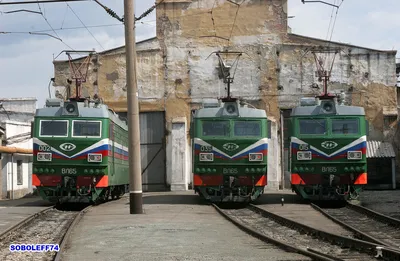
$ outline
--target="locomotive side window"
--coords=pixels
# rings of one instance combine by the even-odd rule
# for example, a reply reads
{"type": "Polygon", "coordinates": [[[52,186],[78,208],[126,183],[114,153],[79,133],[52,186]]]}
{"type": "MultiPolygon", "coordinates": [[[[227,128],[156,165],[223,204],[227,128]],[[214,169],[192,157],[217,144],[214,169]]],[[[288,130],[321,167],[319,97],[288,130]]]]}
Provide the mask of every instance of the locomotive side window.
{"type": "Polygon", "coordinates": [[[237,136],[252,136],[259,137],[261,134],[261,125],[259,121],[237,121],[235,122],[234,123],[234,135],[237,136]]]}
{"type": "Polygon", "coordinates": [[[332,134],[358,134],[359,132],[359,123],[358,119],[332,119],[332,134]]]}
{"type": "Polygon", "coordinates": [[[202,135],[205,136],[229,136],[229,121],[203,121],[202,124],[202,135]]]}
{"type": "Polygon", "coordinates": [[[323,135],[327,134],[327,123],[325,119],[300,119],[299,122],[299,134],[319,135],[323,135]]]}
{"type": "Polygon", "coordinates": [[[40,136],[43,137],[67,137],[68,135],[68,121],[62,120],[64,121],[58,120],[41,120],[40,123],[40,136]]]}
{"type": "Polygon", "coordinates": [[[77,121],[73,121],[73,132],[72,136],[75,137],[101,137],[101,121],[83,121],[75,120],[77,121]]]}

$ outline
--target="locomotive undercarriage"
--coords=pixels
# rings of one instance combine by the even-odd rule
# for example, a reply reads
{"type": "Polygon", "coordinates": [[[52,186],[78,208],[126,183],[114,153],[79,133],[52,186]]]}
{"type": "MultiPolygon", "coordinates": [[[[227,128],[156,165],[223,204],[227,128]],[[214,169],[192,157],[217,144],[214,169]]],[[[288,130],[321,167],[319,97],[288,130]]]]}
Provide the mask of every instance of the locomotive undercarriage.
{"type": "Polygon", "coordinates": [[[354,200],[358,198],[359,194],[362,190],[362,185],[341,185],[335,186],[313,185],[292,185],[292,190],[298,195],[305,199],[314,200],[354,200]]]}
{"type": "MultiPolygon", "coordinates": [[[[321,184],[299,185],[292,185],[292,190],[297,194],[305,199],[322,201],[325,200],[336,200],[340,201],[353,200],[357,199],[363,187],[362,185],[346,184],[340,183],[340,177],[337,175],[322,175],[323,179],[321,184]]],[[[354,182],[354,176],[351,180],[354,182]]]]}
{"type": "Polygon", "coordinates": [[[195,187],[195,191],[201,196],[207,200],[213,202],[238,202],[242,203],[251,202],[257,199],[264,191],[264,186],[246,186],[240,185],[237,177],[233,176],[224,176],[223,184],[219,186],[199,186],[195,187]]]}
{"type": "Polygon", "coordinates": [[[113,186],[96,188],[94,183],[90,184],[86,186],[77,186],[77,176],[64,176],[61,180],[61,184],[57,184],[56,186],[44,186],[36,187],[41,197],[51,202],[60,204],[65,203],[92,203],[96,204],[108,201],[109,198],[113,199],[118,198],[128,191],[128,187],[124,185],[118,186],[113,186]]]}

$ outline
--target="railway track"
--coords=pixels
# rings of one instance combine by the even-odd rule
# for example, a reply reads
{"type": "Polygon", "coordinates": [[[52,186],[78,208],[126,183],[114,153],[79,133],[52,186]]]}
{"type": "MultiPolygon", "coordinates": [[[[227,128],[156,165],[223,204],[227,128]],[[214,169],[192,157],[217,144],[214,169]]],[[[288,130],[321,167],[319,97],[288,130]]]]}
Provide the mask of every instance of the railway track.
{"type": "Polygon", "coordinates": [[[45,209],[26,218],[0,235],[0,260],[7,260],[58,260],[65,243],[65,237],[77,222],[79,217],[91,207],[91,206],[85,208],[79,211],[66,211],[58,210],[54,206],[45,209]],[[24,244],[28,245],[45,244],[58,244],[60,248],[59,252],[50,251],[44,252],[33,252],[29,251],[19,252],[10,252],[10,244],[24,244]]]}
{"type": "Polygon", "coordinates": [[[251,204],[244,209],[222,209],[215,205],[213,205],[222,215],[241,229],[254,236],[266,242],[272,243],[289,251],[298,253],[316,260],[331,261],[355,261],[364,260],[362,261],[376,260],[376,256],[382,256],[383,260],[400,260],[400,252],[390,249],[382,248],[376,244],[348,237],[345,237],[319,230],[282,217],[251,204]]]}
{"type": "Polygon", "coordinates": [[[383,246],[390,247],[400,252],[400,220],[381,214],[367,208],[349,203],[348,202],[344,208],[322,208],[314,204],[311,204],[313,208],[317,210],[335,222],[354,232],[358,238],[379,244],[383,246]]]}

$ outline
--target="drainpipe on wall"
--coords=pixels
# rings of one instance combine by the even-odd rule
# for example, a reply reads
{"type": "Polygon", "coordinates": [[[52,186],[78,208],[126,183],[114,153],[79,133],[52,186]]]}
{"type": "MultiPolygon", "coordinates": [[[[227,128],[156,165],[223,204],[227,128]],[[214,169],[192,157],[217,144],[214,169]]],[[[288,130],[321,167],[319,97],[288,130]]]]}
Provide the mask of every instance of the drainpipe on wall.
{"type": "Polygon", "coordinates": [[[11,155],[11,198],[13,201],[14,197],[14,188],[13,190],[14,181],[13,183],[14,179],[13,179],[14,177],[14,170],[13,166],[14,160],[13,162],[14,156],[13,152],[11,155]]]}
{"type": "Polygon", "coordinates": [[[0,152],[0,201],[3,197],[3,175],[2,160],[3,154],[2,156],[0,152]]]}
{"type": "Polygon", "coordinates": [[[285,159],[284,136],[284,129],[283,131],[284,125],[284,117],[283,112],[284,111],[280,110],[280,129],[279,127],[280,133],[280,142],[281,148],[280,153],[281,157],[280,162],[281,160],[281,187],[283,191],[285,188],[285,159]]]}

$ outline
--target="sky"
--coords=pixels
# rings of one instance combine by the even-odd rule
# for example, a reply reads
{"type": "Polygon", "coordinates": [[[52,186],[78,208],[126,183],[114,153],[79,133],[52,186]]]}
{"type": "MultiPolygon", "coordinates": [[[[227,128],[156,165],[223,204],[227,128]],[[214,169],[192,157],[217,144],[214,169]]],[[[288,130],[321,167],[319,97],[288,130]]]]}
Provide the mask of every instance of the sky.
{"type": "MultiPolygon", "coordinates": [[[[93,1],[84,2],[66,2],[42,4],[6,5],[0,5],[0,98],[37,97],[37,107],[43,107],[45,99],[49,97],[48,85],[50,80],[54,75],[53,59],[63,50],[91,50],[102,51],[121,46],[125,44],[123,24],[105,12],[103,8],[93,1]],[[43,13],[17,12],[8,14],[4,12],[25,9],[43,13]],[[46,35],[28,34],[35,31],[39,31],[50,34],[58,39],[46,35]]],[[[303,4],[301,0],[288,0],[288,16],[295,16],[288,21],[293,33],[317,38],[325,39],[382,50],[400,50],[400,36],[397,32],[398,9],[400,11],[400,0],[383,0],[379,1],[365,0],[323,0],[328,3],[340,5],[339,9],[322,3],[307,3],[303,4]]],[[[154,37],[156,32],[155,19],[155,11],[137,23],[136,34],[137,41],[154,37]]],[[[123,5],[124,0],[98,0],[104,5],[113,10],[118,16],[122,17],[124,12],[123,5]]],[[[150,0],[135,0],[135,15],[139,16],[155,3],[150,0]]],[[[63,53],[56,60],[65,60],[69,58],[63,53]]],[[[0,0],[0,2],[14,2],[17,0],[0,0]]],[[[51,94],[54,98],[54,90],[50,85],[51,94]]]]}

